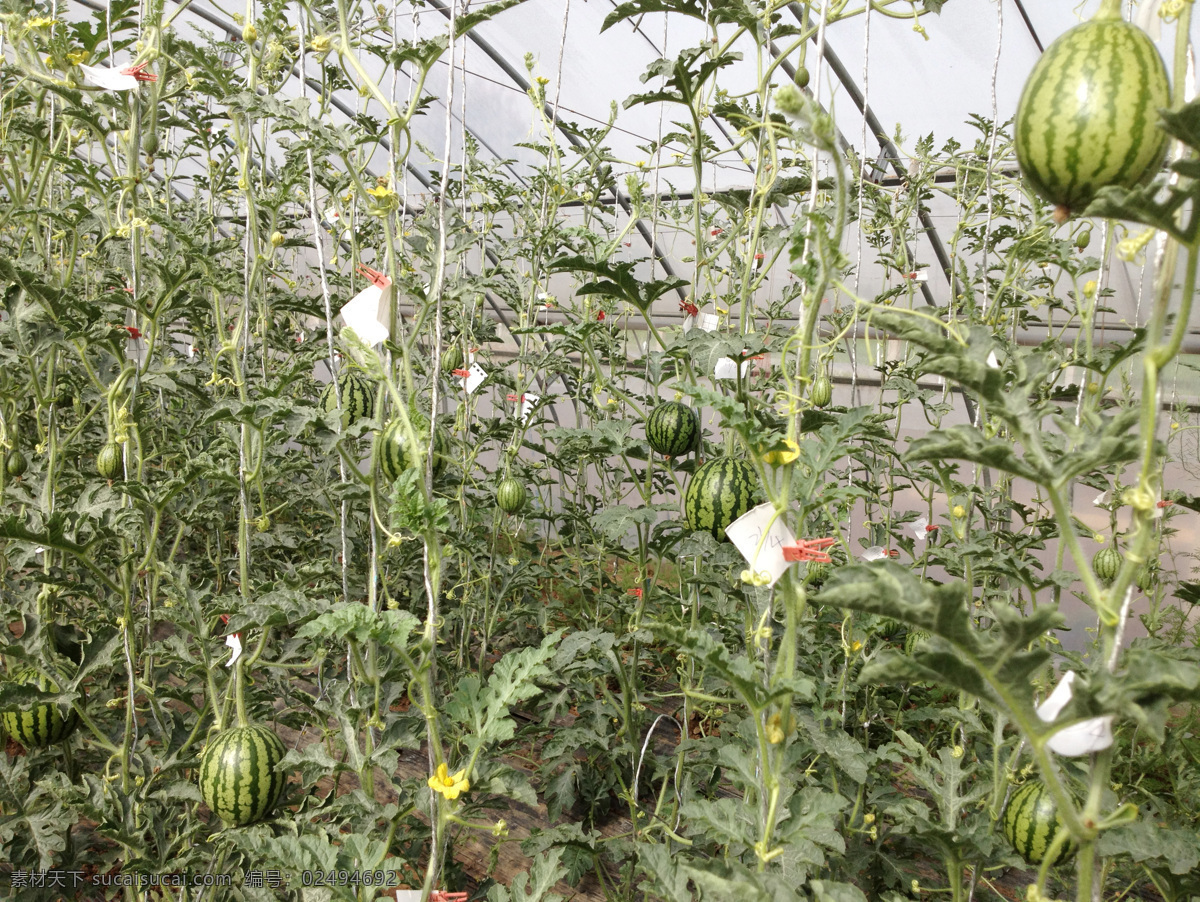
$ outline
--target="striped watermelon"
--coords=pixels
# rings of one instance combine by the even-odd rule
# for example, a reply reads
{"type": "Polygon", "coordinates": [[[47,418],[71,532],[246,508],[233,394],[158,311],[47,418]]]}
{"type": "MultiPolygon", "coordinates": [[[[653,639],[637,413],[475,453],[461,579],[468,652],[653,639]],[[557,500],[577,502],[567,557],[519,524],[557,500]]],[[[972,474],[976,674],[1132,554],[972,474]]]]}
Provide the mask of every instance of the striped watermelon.
{"type": "MultiPolygon", "coordinates": [[[[379,465],[379,470],[385,481],[390,484],[399,478],[400,474],[411,465],[411,458],[407,451],[407,436],[401,420],[397,419],[389,423],[380,435],[376,449],[376,455],[379,465]]],[[[436,429],[433,468],[433,474],[438,477],[444,469],[449,451],[449,439],[443,428],[436,429]]],[[[414,416],[411,421],[423,448],[427,448],[428,436],[428,422],[423,416],[414,416]]]]}
{"type": "MultiPolygon", "coordinates": [[[[37,703],[24,709],[4,712],[0,718],[6,733],[27,748],[47,746],[63,741],[75,730],[79,719],[74,710],[51,702],[37,703]],[[67,712],[64,718],[63,710],[67,712]]],[[[57,691],[57,687],[45,681],[38,681],[32,672],[18,674],[12,678],[14,682],[23,683],[39,682],[39,688],[57,691]]]]}
{"type": "MultiPolygon", "coordinates": [[[[1045,786],[1037,781],[1030,781],[1018,788],[1011,798],[1003,818],[1003,828],[1005,835],[1015,850],[1031,865],[1040,865],[1057,835],[1067,829],[1057,810],[1053,796],[1045,786]]],[[[1051,865],[1064,863],[1074,854],[1076,846],[1072,838],[1062,846],[1051,865]]]]}
{"type": "Polygon", "coordinates": [[[700,434],[700,419],[697,411],[680,402],[673,401],[660,404],[652,411],[646,422],[646,434],[648,443],[655,452],[673,457],[685,454],[695,446],[700,434]]]}
{"type": "MultiPolygon", "coordinates": [[[[347,428],[361,419],[369,419],[375,415],[375,387],[371,381],[361,374],[344,368],[337,380],[341,395],[343,429],[347,428]]],[[[338,409],[338,401],[333,382],[329,382],[320,396],[320,406],[325,413],[332,413],[338,409]]]]}
{"type": "Polygon", "coordinates": [[[496,491],[496,498],[497,504],[502,511],[509,514],[515,514],[523,509],[527,500],[527,493],[524,484],[512,477],[507,477],[501,481],[496,491]]]}
{"type": "Polygon", "coordinates": [[[1115,579],[1123,562],[1123,558],[1120,552],[1115,548],[1108,546],[1098,551],[1093,557],[1092,566],[1096,576],[1105,585],[1111,584],[1115,579]]]}
{"type": "Polygon", "coordinates": [[[1158,124],[1158,110],[1170,106],[1170,87],[1164,62],[1146,32],[1122,20],[1119,0],[1105,0],[1095,18],[1069,30],[1048,47],[1030,74],[1019,102],[1015,124],[1015,146],[1020,169],[1034,191],[1057,206],[1055,217],[1060,222],[1087,206],[1102,186],[1132,187],[1159,170],[1164,158],[1167,136],[1158,124]]]}
{"type": "Polygon", "coordinates": [[[4,463],[8,477],[16,479],[24,475],[27,469],[28,463],[26,457],[20,449],[15,448],[6,455],[4,463]]]}
{"type": "Polygon", "coordinates": [[[830,381],[826,376],[822,375],[815,380],[810,391],[810,399],[813,405],[818,408],[825,408],[832,402],[832,385],[830,381]]]}
{"type": "Polygon", "coordinates": [[[103,446],[96,458],[96,466],[97,472],[102,478],[110,480],[118,478],[123,473],[123,458],[120,445],[116,442],[110,441],[103,446]]]}
{"type": "Polygon", "coordinates": [[[929,639],[931,634],[925,630],[913,628],[909,628],[904,643],[904,653],[911,656],[917,644],[925,640],[929,639]]]}
{"type": "Polygon", "coordinates": [[[718,541],[726,540],[725,528],[753,507],[758,493],[758,479],[752,467],[744,460],[726,457],[708,461],[697,470],[689,483],[684,496],[684,515],[690,529],[697,530],[709,530],[718,541]]]}
{"type": "Polygon", "coordinates": [[[262,724],[226,729],[209,741],[202,755],[199,773],[199,785],[205,804],[224,821],[235,826],[244,826],[266,817],[275,807],[281,795],[286,776],[277,768],[285,754],[284,745],[272,730],[262,724]]]}

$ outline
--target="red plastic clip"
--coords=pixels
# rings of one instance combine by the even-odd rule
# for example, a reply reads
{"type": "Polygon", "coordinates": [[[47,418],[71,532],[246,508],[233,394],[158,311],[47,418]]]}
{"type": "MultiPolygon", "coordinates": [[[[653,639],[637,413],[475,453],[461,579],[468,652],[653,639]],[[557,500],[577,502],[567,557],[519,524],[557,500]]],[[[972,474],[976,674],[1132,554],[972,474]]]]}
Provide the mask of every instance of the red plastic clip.
{"type": "Polygon", "coordinates": [[[643,598],[643,589],[639,587],[636,587],[630,590],[629,595],[638,598],[643,598]]]}
{"type": "Polygon", "coordinates": [[[940,527],[934,524],[930,524],[925,527],[925,532],[930,533],[937,531],[940,527]]]}
{"type": "Polygon", "coordinates": [[[897,558],[900,556],[900,552],[896,549],[888,549],[885,553],[886,556],[890,558],[897,558]]]}
{"type": "Polygon", "coordinates": [[[516,403],[517,402],[523,402],[525,398],[523,394],[520,395],[512,393],[506,395],[508,401],[516,403]]]}
{"type": "Polygon", "coordinates": [[[596,316],[597,321],[603,321],[606,317],[606,312],[602,310],[598,312],[597,317],[596,316]]]}
{"type": "Polygon", "coordinates": [[[141,334],[139,328],[132,326],[127,325],[120,327],[127,331],[129,339],[133,340],[137,340],[141,338],[141,334]]]}
{"type": "Polygon", "coordinates": [[[435,890],[430,895],[430,902],[466,902],[470,895],[466,892],[454,892],[435,890]]]}
{"type": "Polygon", "coordinates": [[[380,272],[364,265],[359,264],[356,268],[356,272],[360,275],[366,278],[376,287],[383,289],[388,287],[392,284],[390,279],[380,272]]]}
{"type": "Polygon", "coordinates": [[[468,377],[470,374],[469,370],[460,368],[452,370],[452,374],[459,377],[464,378],[468,377]]]}
{"type": "Polygon", "coordinates": [[[681,301],[678,308],[687,315],[692,317],[699,315],[699,308],[696,304],[686,301],[681,301]]]}
{"type": "Polygon", "coordinates": [[[1160,509],[1164,509],[1171,506],[1175,503],[1173,500],[1165,499],[1157,502],[1157,507],[1160,509]]]}
{"type": "Polygon", "coordinates": [[[137,81],[144,82],[155,82],[159,79],[157,75],[145,71],[145,66],[149,63],[141,63],[134,66],[126,67],[120,70],[120,74],[134,77],[137,81]]]}
{"type": "Polygon", "coordinates": [[[831,557],[824,551],[836,543],[835,538],[820,538],[816,539],[798,540],[795,545],[784,546],[782,550],[785,561],[796,562],[804,561],[823,562],[831,562],[831,557]]]}

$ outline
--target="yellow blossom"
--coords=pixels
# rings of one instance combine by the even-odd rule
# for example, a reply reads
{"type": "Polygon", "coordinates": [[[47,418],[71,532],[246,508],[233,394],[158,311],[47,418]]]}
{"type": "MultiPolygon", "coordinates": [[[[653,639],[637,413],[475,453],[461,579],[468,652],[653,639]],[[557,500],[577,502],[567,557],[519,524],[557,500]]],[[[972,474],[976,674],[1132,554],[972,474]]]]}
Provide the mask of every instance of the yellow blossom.
{"type": "Polygon", "coordinates": [[[798,444],[793,439],[785,439],[784,443],[787,447],[782,450],[773,450],[766,453],[763,458],[765,462],[773,466],[777,466],[787,464],[792,462],[798,458],[800,451],[798,444]]]}
{"type": "Polygon", "coordinates": [[[456,800],[460,794],[469,791],[470,784],[465,775],[465,770],[461,770],[450,776],[448,767],[444,762],[438,765],[436,773],[428,779],[428,784],[432,790],[444,796],[449,800],[456,800]]]}
{"type": "Polygon", "coordinates": [[[49,27],[58,24],[58,20],[52,17],[43,16],[39,16],[31,19],[25,23],[26,27],[31,29],[49,27]]]}
{"type": "Polygon", "coordinates": [[[782,719],[780,713],[776,712],[771,715],[768,720],[766,726],[766,737],[771,744],[779,744],[784,741],[785,735],[782,725],[782,719]]]}

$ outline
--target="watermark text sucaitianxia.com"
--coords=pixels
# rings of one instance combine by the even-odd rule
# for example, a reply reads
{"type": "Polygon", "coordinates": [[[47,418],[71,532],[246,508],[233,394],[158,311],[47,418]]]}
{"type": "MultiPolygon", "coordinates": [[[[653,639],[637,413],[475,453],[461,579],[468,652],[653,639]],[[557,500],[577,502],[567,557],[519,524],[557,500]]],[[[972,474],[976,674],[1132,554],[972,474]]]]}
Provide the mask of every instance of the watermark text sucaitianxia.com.
{"type": "Polygon", "coordinates": [[[106,874],[88,874],[81,870],[64,870],[53,869],[40,871],[13,870],[11,877],[11,887],[18,888],[75,889],[86,886],[126,886],[142,889],[153,887],[183,888],[188,887],[223,887],[232,885],[232,876],[227,874],[186,874],[182,873],[152,874],[125,872],[106,874]]]}

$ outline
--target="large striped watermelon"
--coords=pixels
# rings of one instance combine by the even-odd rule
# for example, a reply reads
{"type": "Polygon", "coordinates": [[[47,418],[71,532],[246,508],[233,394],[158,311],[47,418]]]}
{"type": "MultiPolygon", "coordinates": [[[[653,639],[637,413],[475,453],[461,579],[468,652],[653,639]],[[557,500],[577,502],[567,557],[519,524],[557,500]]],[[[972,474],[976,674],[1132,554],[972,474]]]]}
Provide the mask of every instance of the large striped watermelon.
{"type": "MultiPolygon", "coordinates": [[[[408,443],[407,434],[401,420],[397,419],[389,423],[380,435],[376,449],[379,470],[385,481],[390,484],[399,478],[400,474],[411,465],[412,458],[408,451],[408,443]]],[[[436,477],[444,470],[449,451],[449,438],[442,428],[438,427],[435,433],[435,440],[433,466],[433,473],[436,477]]],[[[422,416],[412,416],[412,424],[424,449],[428,447],[428,421],[422,416]]]]}
{"type": "Polygon", "coordinates": [[[1119,0],[1106,0],[1094,18],[1067,31],[1044,52],[1028,78],[1019,102],[1015,124],[1015,145],[1019,167],[1034,191],[1057,206],[1055,217],[1060,221],[1085,208],[1100,188],[1108,186],[1132,187],[1157,171],[1163,162],[1167,136],[1158,124],[1158,110],[1170,106],[1170,87],[1164,62],[1146,32],[1122,20],[1119,0]]]}
{"type": "Polygon", "coordinates": [[[501,481],[496,491],[496,501],[500,509],[506,513],[513,514],[517,513],[523,509],[527,500],[527,492],[523,483],[512,477],[507,477],[501,481]]]}
{"type": "MultiPolygon", "coordinates": [[[[337,381],[341,396],[342,418],[343,428],[347,428],[359,420],[373,417],[375,410],[375,388],[371,381],[361,374],[344,368],[337,381]]],[[[324,389],[320,398],[320,406],[325,413],[332,413],[338,409],[338,399],[334,387],[334,382],[330,382],[324,389]]]]}
{"type": "Polygon", "coordinates": [[[696,530],[709,530],[718,541],[726,540],[725,528],[753,507],[758,493],[758,479],[752,467],[744,460],[725,457],[707,462],[696,471],[686,489],[684,499],[684,514],[689,528],[696,530]]]}
{"type": "Polygon", "coordinates": [[[227,824],[244,826],[264,818],[275,808],[283,789],[286,776],[277,768],[285,754],[284,745],[272,730],[262,724],[227,729],[209,741],[202,755],[199,773],[199,785],[205,804],[227,824]]]}
{"type": "MultiPolygon", "coordinates": [[[[3,712],[0,716],[5,732],[27,748],[48,746],[66,739],[74,730],[78,722],[78,717],[74,710],[51,702],[33,704],[22,709],[3,712]]],[[[33,672],[19,673],[12,678],[13,682],[28,684],[38,682],[33,672]]],[[[57,691],[57,687],[50,683],[39,682],[39,688],[57,691]]]]}
{"type": "MultiPolygon", "coordinates": [[[[1044,785],[1037,781],[1031,781],[1018,788],[1011,798],[1003,818],[1003,831],[1016,852],[1032,865],[1040,865],[1059,832],[1065,832],[1067,828],[1057,812],[1057,807],[1052,795],[1044,785]]],[[[1074,854],[1076,846],[1073,840],[1068,840],[1060,849],[1051,865],[1064,863],[1074,854]]]]}
{"type": "Polygon", "coordinates": [[[698,411],[678,401],[672,401],[660,404],[652,411],[646,422],[646,434],[648,443],[655,452],[673,457],[685,454],[695,446],[700,434],[700,421],[698,411]]]}

